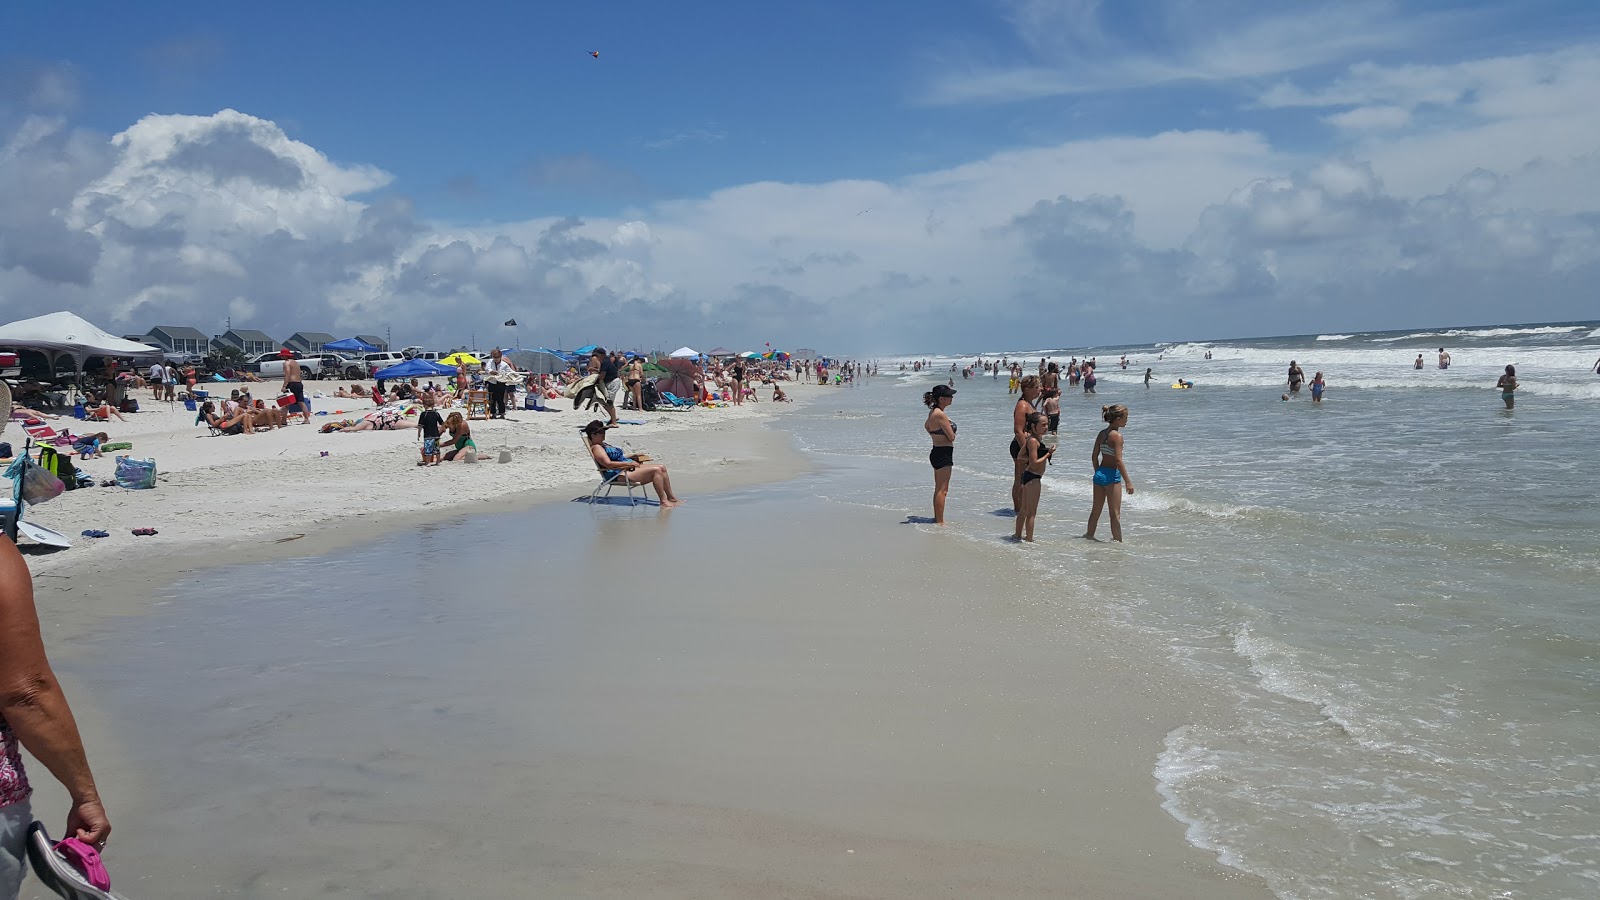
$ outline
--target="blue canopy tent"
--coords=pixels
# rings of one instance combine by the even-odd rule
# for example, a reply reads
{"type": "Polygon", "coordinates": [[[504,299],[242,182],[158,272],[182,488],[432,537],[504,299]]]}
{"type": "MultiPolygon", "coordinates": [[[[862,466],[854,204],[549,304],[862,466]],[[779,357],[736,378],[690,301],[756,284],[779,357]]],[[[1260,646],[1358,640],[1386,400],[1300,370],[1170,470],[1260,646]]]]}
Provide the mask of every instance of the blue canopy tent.
{"type": "Polygon", "coordinates": [[[354,337],[323,344],[323,349],[335,352],[355,352],[366,353],[377,352],[380,348],[354,337]]]}
{"type": "Polygon", "coordinates": [[[412,359],[378,371],[374,377],[381,380],[437,376],[444,376],[453,377],[456,373],[456,368],[421,359],[412,359]]]}
{"type": "Polygon", "coordinates": [[[577,356],[590,356],[596,348],[596,345],[591,344],[576,349],[573,354],[577,356]]]}

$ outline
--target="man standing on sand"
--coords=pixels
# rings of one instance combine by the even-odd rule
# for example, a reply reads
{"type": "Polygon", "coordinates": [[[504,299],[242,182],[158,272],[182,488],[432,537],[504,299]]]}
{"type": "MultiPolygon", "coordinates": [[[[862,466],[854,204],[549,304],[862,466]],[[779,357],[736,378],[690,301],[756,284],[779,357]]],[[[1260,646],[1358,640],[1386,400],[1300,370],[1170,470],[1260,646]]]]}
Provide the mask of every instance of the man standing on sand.
{"type": "Polygon", "coordinates": [[[163,388],[166,382],[166,370],[161,361],[157,361],[150,366],[149,373],[149,384],[152,390],[152,400],[159,401],[162,397],[163,388]]]}
{"type": "Polygon", "coordinates": [[[304,392],[302,368],[292,349],[284,348],[279,351],[283,362],[283,391],[293,395],[296,401],[294,405],[300,412],[303,418],[302,424],[311,424],[311,411],[304,392]]]}
{"type": "Polygon", "coordinates": [[[621,387],[618,365],[603,348],[597,347],[592,352],[589,369],[590,374],[599,374],[600,396],[609,416],[609,420],[606,424],[607,428],[614,426],[619,422],[616,407],[616,396],[621,387]]]}
{"type": "Polygon", "coordinates": [[[1448,369],[1451,363],[1451,355],[1443,348],[1439,348],[1438,355],[1438,366],[1440,370],[1448,369]]]}

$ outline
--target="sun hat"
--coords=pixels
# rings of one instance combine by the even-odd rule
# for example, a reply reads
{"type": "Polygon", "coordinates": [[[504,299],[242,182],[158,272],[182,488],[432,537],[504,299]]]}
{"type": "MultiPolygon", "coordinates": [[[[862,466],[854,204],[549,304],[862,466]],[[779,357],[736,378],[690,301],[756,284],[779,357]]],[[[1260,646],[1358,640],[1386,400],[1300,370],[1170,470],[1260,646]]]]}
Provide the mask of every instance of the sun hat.
{"type": "Polygon", "coordinates": [[[295,355],[292,349],[286,347],[281,349],[279,354],[281,358],[290,358],[295,355]]]}

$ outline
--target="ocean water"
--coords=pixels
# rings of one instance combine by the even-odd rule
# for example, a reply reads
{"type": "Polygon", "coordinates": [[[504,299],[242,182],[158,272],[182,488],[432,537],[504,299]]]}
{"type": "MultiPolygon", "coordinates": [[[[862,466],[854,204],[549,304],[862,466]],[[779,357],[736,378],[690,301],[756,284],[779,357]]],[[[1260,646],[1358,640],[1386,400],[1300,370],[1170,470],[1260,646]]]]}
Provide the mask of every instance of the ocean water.
{"type": "Polygon", "coordinates": [[[1600,415],[1600,322],[1010,352],[1012,358],[1099,356],[1098,395],[1066,389],[1057,461],[1046,477],[1035,546],[1010,545],[1010,408],[1005,379],[951,375],[948,357],[919,374],[885,361],[882,375],[823,398],[792,419],[802,444],[844,474],[814,482],[826,500],[881,509],[887,521],[932,514],[922,392],[949,377],[959,391],[950,414],[960,427],[946,538],[975,542],[1038,574],[1039,594],[1073,597],[1127,627],[1156,634],[1176,659],[1215,685],[1230,713],[1173,730],[1151,771],[1167,811],[1187,825],[1189,841],[1261,877],[1283,898],[1387,897],[1574,898],[1600,896],[1600,444],[1594,438],[1600,415]],[[1124,501],[1125,546],[1081,541],[1090,501],[1088,458],[1102,403],[1127,403],[1126,454],[1138,492],[1124,501]],[[1280,400],[1290,359],[1329,382],[1324,404],[1280,400]],[[1515,364],[1522,387],[1515,410],[1505,410],[1493,385],[1506,364],[1515,364]],[[1447,372],[1433,364],[1440,345],[1454,356],[1447,372]],[[1198,383],[1187,392],[1167,388],[1179,376],[1198,383]],[[1140,384],[1147,365],[1158,377],[1150,390],[1140,384]]]}

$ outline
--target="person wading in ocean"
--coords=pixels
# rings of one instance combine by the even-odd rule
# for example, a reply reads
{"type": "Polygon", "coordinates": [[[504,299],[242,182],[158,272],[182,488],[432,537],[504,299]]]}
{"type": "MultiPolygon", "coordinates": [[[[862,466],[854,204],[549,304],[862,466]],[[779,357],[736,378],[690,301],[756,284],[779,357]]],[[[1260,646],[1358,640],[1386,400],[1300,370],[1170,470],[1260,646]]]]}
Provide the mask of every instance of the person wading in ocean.
{"type": "Polygon", "coordinates": [[[1013,438],[1009,447],[1009,453],[1014,462],[1014,479],[1011,493],[1013,514],[1020,510],[1021,496],[1021,481],[1024,465],[1020,455],[1027,432],[1027,418],[1029,414],[1039,411],[1035,405],[1041,392],[1040,381],[1037,376],[1030,375],[1021,379],[1020,384],[1021,396],[1013,407],[1013,438]]]}

